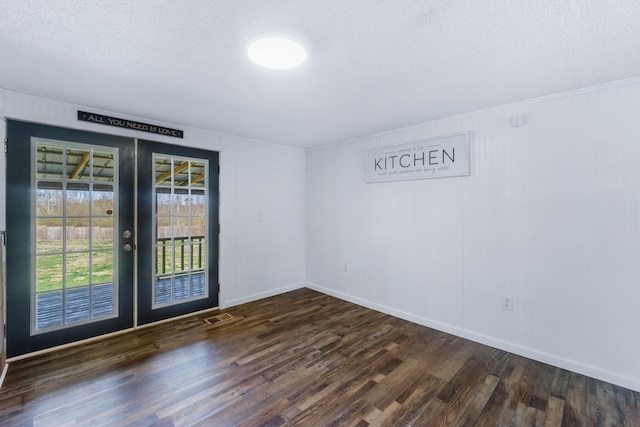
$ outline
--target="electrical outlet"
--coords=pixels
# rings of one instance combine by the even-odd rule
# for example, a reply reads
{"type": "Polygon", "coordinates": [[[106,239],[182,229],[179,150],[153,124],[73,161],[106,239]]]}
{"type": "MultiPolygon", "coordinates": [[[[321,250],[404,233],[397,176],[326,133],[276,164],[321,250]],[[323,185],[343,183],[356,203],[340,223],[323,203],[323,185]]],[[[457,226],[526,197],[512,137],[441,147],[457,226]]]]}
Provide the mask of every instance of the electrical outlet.
{"type": "Polygon", "coordinates": [[[511,296],[503,295],[501,300],[502,304],[502,309],[505,310],[509,311],[513,311],[513,304],[514,306],[513,297],[511,296]]]}

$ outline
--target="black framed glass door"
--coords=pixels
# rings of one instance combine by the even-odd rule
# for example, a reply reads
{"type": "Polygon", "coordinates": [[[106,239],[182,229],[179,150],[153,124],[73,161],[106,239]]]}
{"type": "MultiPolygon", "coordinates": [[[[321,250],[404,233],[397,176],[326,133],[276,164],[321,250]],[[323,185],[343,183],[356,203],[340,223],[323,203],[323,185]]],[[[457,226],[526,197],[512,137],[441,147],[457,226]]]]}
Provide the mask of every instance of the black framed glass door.
{"type": "Polygon", "coordinates": [[[7,245],[6,249],[7,355],[12,357],[133,327],[134,252],[130,234],[134,224],[134,139],[10,120],[7,125],[7,245]]]}
{"type": "Polygon", "coordinates": [[[142,140],[138,140],[138,169],[138,324],[145,324],[216,307],[218,303],[218,196],[219,190],[218,153],[209,151],[142,140]]]}
{"type": "Polygon", "coordinates": [[[7,160],[6,326],[7,356],[13,357],[174,317],[216,307],[218,303],[218,196],[219,192],[218,153],[173,145],[11,120],[7,124],[8,149],[7,160]],[[137,320],[134,311],[134,296],[137,291],[137,320]]]}

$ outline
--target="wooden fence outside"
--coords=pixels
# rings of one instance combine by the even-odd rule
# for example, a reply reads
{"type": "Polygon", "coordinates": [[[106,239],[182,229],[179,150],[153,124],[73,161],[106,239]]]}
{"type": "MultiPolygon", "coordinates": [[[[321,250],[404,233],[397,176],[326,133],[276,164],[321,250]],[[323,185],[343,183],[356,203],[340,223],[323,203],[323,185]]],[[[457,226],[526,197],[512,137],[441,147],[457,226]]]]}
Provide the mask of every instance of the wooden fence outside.
{"type": "MultiPolygon", "coordinates": [[[[37,240],[62,240],[63,234],[63,227],[49,226],[37,226],[37,240]]],[[[69,226],[66,228],[67,236],[67,240],[89,240],[90,227],[81,227],[69,226]]],[[[113,240],[113,228],[109,227],[92,227],[93,236],[93,240],[113,240]]],[[[165,239],[171,237],[171,227],[158,227],[158,239],[165,239]]],[[[189,236],[189,226],[182,227],[174,227],[175,237],[180,237],[189,236]]],[[[191,227],[191,236],[201,236],[205,234],[204,227],[194,227],[191,227]]]]}

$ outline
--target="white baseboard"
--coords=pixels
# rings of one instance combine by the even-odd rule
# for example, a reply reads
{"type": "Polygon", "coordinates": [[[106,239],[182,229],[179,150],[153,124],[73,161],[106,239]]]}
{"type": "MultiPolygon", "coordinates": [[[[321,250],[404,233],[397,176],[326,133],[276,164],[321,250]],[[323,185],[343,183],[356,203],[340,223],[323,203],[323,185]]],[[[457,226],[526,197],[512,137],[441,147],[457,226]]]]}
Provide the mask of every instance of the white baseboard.
{"type": "Polygon", "coordinates": [[[640,392],[640,381],[577,362],[498,339],[437,321],[419,316],[333,290],[321,286],[313,283],[307,283],[306,287],[313,290],[396,317],[418,324],[505,351],[534,360],[574,372],[640,392]]]}
{"type": "Polygon", "coordinates": [[[220,309],[223,309],[246,303],[273,296],[299,289],[306,287],[306,283],[299,283],[267,291],[251,295],[245,297],[228,300],[224,301],[220,303],[220,309]]]}

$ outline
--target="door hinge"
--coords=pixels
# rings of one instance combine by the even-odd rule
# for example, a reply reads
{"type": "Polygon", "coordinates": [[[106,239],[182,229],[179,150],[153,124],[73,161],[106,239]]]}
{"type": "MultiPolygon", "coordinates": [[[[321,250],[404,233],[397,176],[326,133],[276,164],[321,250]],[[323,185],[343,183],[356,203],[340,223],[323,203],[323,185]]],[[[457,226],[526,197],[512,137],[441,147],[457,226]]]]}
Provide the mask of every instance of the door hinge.
{"type": "Polygon", "coordinates": [[[220,175],[220,165],[218,165],[218,175],[220,175]]]}
{"type": "Polygon", "coordinates": [[[4,153],[8,153],[8,140],[6,137],[4,140],[4,153]]]}

